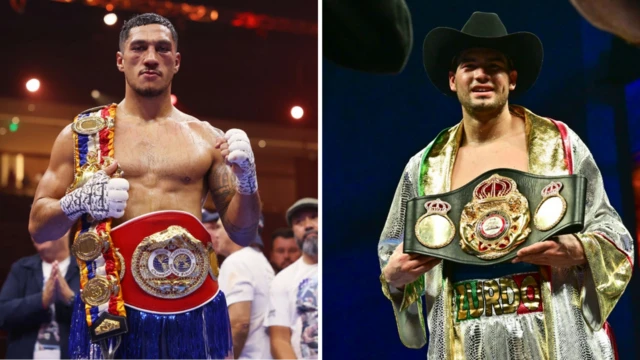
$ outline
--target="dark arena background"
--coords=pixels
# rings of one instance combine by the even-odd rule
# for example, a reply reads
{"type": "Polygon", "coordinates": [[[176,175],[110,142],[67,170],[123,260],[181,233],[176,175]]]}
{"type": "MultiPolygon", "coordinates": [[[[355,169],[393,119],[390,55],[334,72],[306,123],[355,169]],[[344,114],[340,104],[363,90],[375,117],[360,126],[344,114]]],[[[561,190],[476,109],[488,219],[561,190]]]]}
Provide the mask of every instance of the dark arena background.
{"type": "MultiPolygon", "coordinates": [[[[323,61],[323,278],[323,356],[328,359],[425,359],[426,348],[413,350],[404,347],[399,338],[391,305],[381,291],[376,247],[398,182],[408,159],[426,146],[441,130],[461,121],[461,110],[456,100],[442,95],[430,82],[422,65],[422,42],[432,28],[443,26],[461,29],[473,11],[497,12],[509,32],[528,31],[538,35],[544,46],[545,54],[541,74],[533,88],[523,96],[509,101],[527,107],[536,113],[563,121],[576,131],[589,147],[602,173],[610,201],[637,242],[640,213],[640,66],[640,50],[609,34],[596,29],[584,20],[568,1],[433,1],[406,0],[412,14],[414,41],[408,64],[400,75],[371,75],[343,69],[326,60],[323,61]]],[[[636,264],[634,277],[609,319],[616,336],[620,360],[637,359],[640,330],[640,283],[636,264]]]]}

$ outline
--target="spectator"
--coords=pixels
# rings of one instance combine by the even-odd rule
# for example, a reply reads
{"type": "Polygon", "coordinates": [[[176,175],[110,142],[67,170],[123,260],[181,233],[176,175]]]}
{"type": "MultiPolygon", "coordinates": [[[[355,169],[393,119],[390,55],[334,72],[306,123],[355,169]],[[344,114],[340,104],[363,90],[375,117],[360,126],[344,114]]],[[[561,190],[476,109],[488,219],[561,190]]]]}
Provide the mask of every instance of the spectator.
{"type": "Polygon", "coordinates": [[[276,272],[276,274],[300,258],[301,254],[300,248],[294,238],[293,231],[289,228],[279,228],[274,231],[271,236],[272,240],[272,245],[270,257],[270,261],[276,272]]]}
{"type": "Polygon", "coordinates": [[[79,291],[79,271],[75,258],[70,256],[69,243],[69,232],[57,240],[34,244],[38,254],[21,258],[12,265],[10,272],[0,292],[0,327],[9,333],[6,358],[25,359],[59,359],[69,358],[68,347],[72,307],[76,295],[79,291]]]}

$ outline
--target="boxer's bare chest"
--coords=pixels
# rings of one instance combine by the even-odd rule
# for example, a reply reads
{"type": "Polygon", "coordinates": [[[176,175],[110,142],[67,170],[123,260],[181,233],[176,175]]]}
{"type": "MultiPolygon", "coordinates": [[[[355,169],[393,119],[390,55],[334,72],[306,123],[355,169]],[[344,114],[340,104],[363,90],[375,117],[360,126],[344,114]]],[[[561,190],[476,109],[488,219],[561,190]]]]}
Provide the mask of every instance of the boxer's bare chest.
{"type": "Polygon", "coordinates": [[[153,121],[134,121],[126,119],[116,119],[116,126],[114,140],[115,157],[125,174],[125,178],[130,182],[132,188],[141,185],[145,187],[161,187],[170,190],[190,185],[202,184],[202,179],[211,167],[213,159],[212,153],[213,146],[197,127],[192,124],[171,120],[153,121]]]}
{"type": "Polygon", "coordinates": [[[463,186],[483,173],[487,171],[499,168],[509,168],[524,171],[528,171],[528,156],[524,134],[520,136],[514,137],[489,144],[478,146],[462,146],[458,150],[451,176],[451,191],[463,186]]]}

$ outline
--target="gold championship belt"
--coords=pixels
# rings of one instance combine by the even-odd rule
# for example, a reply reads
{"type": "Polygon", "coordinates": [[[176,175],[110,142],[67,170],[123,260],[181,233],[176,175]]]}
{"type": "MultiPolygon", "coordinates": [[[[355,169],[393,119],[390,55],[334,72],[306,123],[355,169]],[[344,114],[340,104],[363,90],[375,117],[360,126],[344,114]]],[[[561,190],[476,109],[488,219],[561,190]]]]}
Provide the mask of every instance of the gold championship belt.
{"type": "MultiPolygon", "coordinates": [[[[125,268],[123,259],[117,248],[113,244],[110,236],[111,226],[111,219],[97,220],[84,213],[78,220],[78,227],[71,250],[76,258],[80,272],[80,297],[83,303],[82,314],[89,330],[91,341],[100,345],[103,358],[112,359],[120,343],[120,336],[128,331],[120,281],[124,274],[125,268]],[[113,339],[112,346],[109,346],[109,339],[113,339]]],[[[67,191],[67,194],[82,186],[98,172],[112,163],[114,152],[115,115],[118,104],[112,104],[89,109],[76,116],[72,125],[74,146],[74,179],[67,191]]],[[[113,176],[121,176],[121,170],[113,176]]]]}
{"type": "Polygon", "coordinates": [[[145,238],[137,247],[133,254],[132,261],[132,275],[139,286],[146,292],[154,296],[169,299],[181,298],[190,294],[201,286],[209,273],[210,267],[208,253],[203,244],[192,236],[186,229],[180,226],[171,226],[166,230],[159,232],[145,238]]]}
{"type": "Polygon", "coordinates": [[[586,191],[586,178],[578,175],[568,175],[551,177],[535,175],[511,169],[497,169],[486,172],[459,189],[446,193],[415,198],[408,201],[404,245],[404,252],[422,254],[461,263],[477,265],[490,265],[508,261],[514,258],[519,248],[563,234],[577,233],[583,229],[586,191]]]}
{"type": "Polygon", "coordinates": [[[519,192],[515,180],[495,174],[475,187],[472,201],[466,204],[462,212],[460,220],[460,230],[461,234],[460,245],[463,251],[484,260],[491,260],[503,257],[520,244],[525,241],[531,231],[529,227],[530,217],[527,198],[519,192]]]}
{"type": "Polygon", "coordinates": [[[125,304],[132,308],[150,313],[172,315],[186,312],[202,306],[212,300],[219,290],[217,281],[218,269],[215,253],[212,248],[210,235],[199,219],[191,214],[180,211],[158,211],[139,216],[116,227],[111,231],[113,245],[119,249],[124,259],[123,263],[127,269],[121,282],[125,304]]]}

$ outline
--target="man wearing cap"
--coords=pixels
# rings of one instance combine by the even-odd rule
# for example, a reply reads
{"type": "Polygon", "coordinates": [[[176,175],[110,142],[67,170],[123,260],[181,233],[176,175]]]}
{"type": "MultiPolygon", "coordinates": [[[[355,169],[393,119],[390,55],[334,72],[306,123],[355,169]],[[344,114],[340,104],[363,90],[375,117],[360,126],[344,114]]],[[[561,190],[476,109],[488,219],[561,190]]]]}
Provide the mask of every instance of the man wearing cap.
{"type": "MultiPolygon", "coordinates": [[[[460,31],[449,28],[435,28],[424,40],[424,66],[432,83],[445,95],[457,97],[462,109],[462,122],[444,130],[424,149],[409,160],[400,181],[378,246],[383,294],[392,302],[401,340],[407,347],[420,348],[426,344],[425,319],[430,332],[428,358],[505,359],[590,359],[613,358],[614,345],[606,320],[630,280],[633,258],[633,247],[630,235],[608,200],[601,175],[590,152],[578,136],[563,123],[539,116],[524,107],[509,104],[509,96],[523,93],[533,85],[540,71],[543,55],[542,43],[534,34],[524,32],[508,34],[497,14],[475,12],[460,31]],[[514,260],[491,266],[471,265],[424,255],[403,253],[404,242],[411,229],[405,229],[405,221],[409,220],[407,202],[413,198],[446,193],[458,189],[466,192],[466,185],[487,172],[499,168],[515,169],[527,174],[551,176],[578,174],[587,180],[583,230],[515,249],[514,260]],[[427,317],[422,316],[422,295],[426,301],[427,317]]],[[[490,235],[504,229],[482,224],[481,229],[490,235]]],[[[445,215],[448,207],[441,206],[431,209],[445,215]]],[[[452,233],[462,229],[453,226],[452,233]]]]}
{"type": "MultiPolygon", "coordinates": [[[[219,218],[217,216],[215,229],[210,231],[215,252],[226,257],[222,263],[218,279],[221,290],[226,294],[233,341],[234,359],[271,359],[269,338],[262,325],[267,314],[269,297],[269,289],[274,276],[274,271],[260,248],[263,244],[260,233],[264,225],[264,217],[260,215],[259,229],[250,245],[246,246],[239,245],[230,238],[219,218]]],[[[217,214],[203,211],[203,221],[215,219],[217,214]]],[[[212,222],[207,222],[204,227],[211,229],[212,222]]]]}
{"type": "Polygon", "coordinates": [[[318,200],[311,198],[302,198],[295,203],[287,210],[286,218],[302,251],[302,257],[279,273],[271,285],[269,311],[265,324],[269,331],[271,342],[271,352],[274,359],[318,359],[318,353],[318,211],[318,200]]]}
{"type": "Polygon", "coordinates": [[[219,226],[218,220],[220,219],[219,213],[214,211],[210,211],[203,207],[202,212],[202,222],[210,233],[213,238],[213,233],[211,233],[211,231],[216,230],[219,226]]]}

